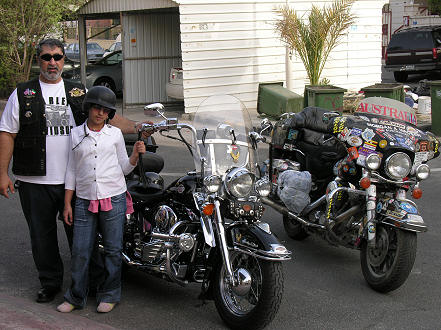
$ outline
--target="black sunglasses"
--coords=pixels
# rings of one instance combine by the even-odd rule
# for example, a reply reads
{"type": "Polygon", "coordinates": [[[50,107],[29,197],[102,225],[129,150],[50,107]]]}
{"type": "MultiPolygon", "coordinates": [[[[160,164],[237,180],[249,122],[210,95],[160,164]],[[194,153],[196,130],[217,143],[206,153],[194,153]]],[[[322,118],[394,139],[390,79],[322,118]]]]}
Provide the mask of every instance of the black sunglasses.
{"type": "Polygon", "coordinates": [[[41,59],[48,62],[51,61],[52,57],[55,61],[59,61],[64,58],[64,55],[58,54],[50,55],[52,54],[43,54],[45,55],[41,55],[40,58],[41,59]]]}

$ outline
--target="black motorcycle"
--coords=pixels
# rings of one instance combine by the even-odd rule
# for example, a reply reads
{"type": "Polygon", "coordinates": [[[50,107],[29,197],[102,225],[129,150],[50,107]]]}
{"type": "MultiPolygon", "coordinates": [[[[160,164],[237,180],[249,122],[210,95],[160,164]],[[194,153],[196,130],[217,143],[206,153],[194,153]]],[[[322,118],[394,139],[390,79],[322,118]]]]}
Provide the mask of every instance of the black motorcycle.
{"type": "Polygon", "coordinates": [[[429,177],[430,170],[427,161],[438,156],[440,143],[432,133],[419,130],[411,121],[415,119],[411,109],[403,103],[374,97],[371,104],[368,99],[359,107],[360,113],[345,116],[316,107],[309,107],[298,113],[286,114],[273,125],[267,120],[262,121],[263,128],[272,129],[272,139],[269,150],[269,158],[264,167],[264,174],[270,177],[273,183],[271,195],[261,200],[283,214],[284,227],[288,235],[295,240],[303,240],[310,234],[317,234],[332,244],[360,250],[362,272],[368,284],[376,291],[387,292],[397,289],[405,282],[414,264],[417,246],[417,233],[425,232],[427,228],[414,202],[406,198],[406,192],[416,200],[423,195],[418,183],[429,177]]]}
{"type": "Polygon", "coordinates": [[[164,136],[180,140],[187,146],[195,161],[195,170],[187,173],[164,189],[163,180],[158,173],[144,171],[144,167],[149,165],[150,157],[142,157],[137,175],[127,180],[128,190],[132,196],[135,212],[127,218],[124,230],[123,258],[126,265],[160,276],[181,285],[191,282],[201,283],[203,299],[214,299],[216,307],[221,317],[228,326],[239,329],[257,329],[265,327],[275,317],[281,302],[283,287],[282,261],[290,259],[290,253],[271,232],[269,225],[259,220],[263,212],[262,197],[270,193],[270,182],[265,179],[258,179],[256,175],[257,155],[256,143],[260,134],[251,131],[249,116],[241,102],[234,97],[225,95],[208,98],[200,105],[191,125],[164,117],[161,104],[148,105],[147,109],[155,109],[165,120],[153,125],[144,124],[142,130],[159,132],[164,136]],[[187,129],[193,141],[188,142],[184,135],[187,129]],[[173,130],[179,134],[170,135],[173,130]]]}

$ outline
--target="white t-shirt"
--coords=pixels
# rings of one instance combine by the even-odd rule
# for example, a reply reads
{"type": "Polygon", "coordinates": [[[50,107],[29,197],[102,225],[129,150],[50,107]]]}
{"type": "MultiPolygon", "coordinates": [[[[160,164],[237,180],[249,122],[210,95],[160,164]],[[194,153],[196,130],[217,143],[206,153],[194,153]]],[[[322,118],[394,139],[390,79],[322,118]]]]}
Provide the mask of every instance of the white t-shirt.
{"type": "MultiPolygon", "coordinates": [[[[17,179],[25,182],[41,184],[64,184],[69,152],[69,148],[70,140],[69,135],[72,128],[76,126],[70,106],[67,103],[67,99],[65,93],[64,81],[62,80],[56,84],[48,84],[40,81],[40,85],[45,105],[45,111],[48,133],[46,139],[46,176],[16,176],[17,179]]],[[[14,90],[7,103],[0,121],[0,131],[15,133],[19,132],[19,106],[17,94],[17,90],[14,90]]]]}

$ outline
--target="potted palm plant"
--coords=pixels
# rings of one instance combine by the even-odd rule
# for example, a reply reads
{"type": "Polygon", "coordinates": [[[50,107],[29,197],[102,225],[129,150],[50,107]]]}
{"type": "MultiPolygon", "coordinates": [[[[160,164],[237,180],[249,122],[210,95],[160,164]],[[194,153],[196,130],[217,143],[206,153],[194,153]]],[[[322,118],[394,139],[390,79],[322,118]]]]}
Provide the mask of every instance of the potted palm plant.
{"type": "Polygon", "coordinates": [[[313,4],[310,10],[307,17],[301,16],[293,9],[288,6],[281,7],[278,12],[281,18],[276,21],[276,30],[280,36],[282,41],[286,43],[290,50],[299,56],[304,65],[310,84],[305,86],[304,105],[314,105],[334,110],[341,111],[343,107],[343,93],[347,90],[330,85],[327,78],[320,80],[321,75],[327,60],[332,50],[340,43],[341,39],[348,27],[354,23],[356,18],[351,12],[352,5],[357,0],[334,0],[332,4],[320,8],[313,4]]]}

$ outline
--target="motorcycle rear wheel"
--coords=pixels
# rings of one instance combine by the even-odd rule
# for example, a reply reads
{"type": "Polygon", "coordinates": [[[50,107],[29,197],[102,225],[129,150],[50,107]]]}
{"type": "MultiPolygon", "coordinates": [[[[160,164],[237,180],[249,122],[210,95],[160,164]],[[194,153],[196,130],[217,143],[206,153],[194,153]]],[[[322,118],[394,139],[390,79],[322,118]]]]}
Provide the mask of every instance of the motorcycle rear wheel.
{"type": "Polygon", "coordinates": [[[216,307],[223,321],[232,329],[262,329],[272,321],[277,313],[281,303],[284,283],[282,267],[281,262],[265,261],[246,254],[235,252],[230,255],[233,273],[236,273],[238,269],[245,269],[249,275],[251,280],[249,291],[244,294],[243,293],[237,294],[237,290],[227,281],[227,275],[224,265],[217,269],[214,280],[214,299],[216,307]]]}
{"type": "Polygon", "coordinates": [[[417,238],[416,233],[410,232],[387,226],[377,226],[376,239],[376,248],[370,248],[365,240],[362,244],[360,254],[362,271],[365,279],[371,288],[378,292],[385,293],[395,290],[405,282],[412,269],[415,260],[417,247],[417,238]]]}
{"type": "Polygon", "coordinates": [[[295,240],[299,240],[299,241],[303,240],[309,236],[308,234],[300,223],[294,219],[289,218],[287,215],[283,215],[283,221],[284,227],[286,232],[289,237],[295,240]]]}

